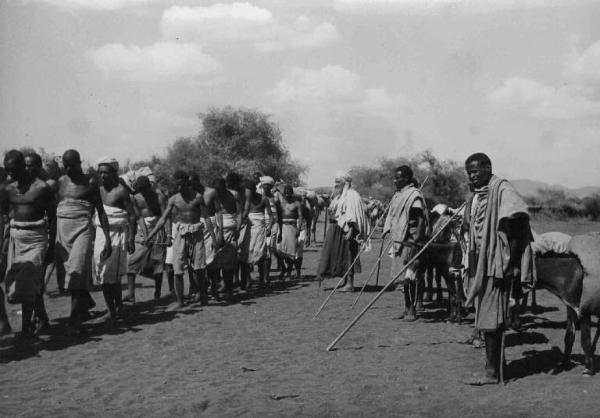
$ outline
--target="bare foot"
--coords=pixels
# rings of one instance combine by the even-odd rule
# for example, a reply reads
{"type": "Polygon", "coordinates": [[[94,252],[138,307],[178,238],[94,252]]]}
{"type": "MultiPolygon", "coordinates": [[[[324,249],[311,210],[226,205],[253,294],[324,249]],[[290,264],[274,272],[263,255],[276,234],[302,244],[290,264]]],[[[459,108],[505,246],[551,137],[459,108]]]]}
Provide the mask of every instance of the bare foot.
{"type": "Polygon", "coordinates": [[[491,384],[499,384],[497,377],[490,376],[486,374],[475,374],[468,378],[463,380],[463,384],[467,385],[476,386],[481,386],[491,384]]]}
{"type": "Polygon", "coordinates": [[[351,284],[347,284],[337,290],[340,292],[354,292],[354,286],[350,285],[351,284]]]}

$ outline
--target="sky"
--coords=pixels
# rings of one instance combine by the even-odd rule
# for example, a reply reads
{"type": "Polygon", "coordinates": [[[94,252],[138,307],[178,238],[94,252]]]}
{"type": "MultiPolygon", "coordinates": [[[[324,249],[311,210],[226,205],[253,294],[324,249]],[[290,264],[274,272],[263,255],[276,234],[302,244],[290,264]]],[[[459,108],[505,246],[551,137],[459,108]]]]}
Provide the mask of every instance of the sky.
{"type": "Polygon", "coordinates": [[[497,174],[512,179],[525,178],[573,187],[600,185],[600,23],[600,1],[584,0],[252,0],[247,2],[168,0],[0,0],[0,151],[28,145],[58,154],[69,148],[79,149],[84,159],[93,162],[104,155],[116,156],[122,163],[164,154],[175,138],[195,136],[202,129],[199,115],[210,107],[234,106],[259,109],[281,128],[284,142],[294,158],[310,168],[304,179],[312,186],[331,184],[336,171],[359,165],[374,165],[383,157],[408,156],[429,149],[440,159],[461,161],[474,152],[488,152],[497,174]]]}

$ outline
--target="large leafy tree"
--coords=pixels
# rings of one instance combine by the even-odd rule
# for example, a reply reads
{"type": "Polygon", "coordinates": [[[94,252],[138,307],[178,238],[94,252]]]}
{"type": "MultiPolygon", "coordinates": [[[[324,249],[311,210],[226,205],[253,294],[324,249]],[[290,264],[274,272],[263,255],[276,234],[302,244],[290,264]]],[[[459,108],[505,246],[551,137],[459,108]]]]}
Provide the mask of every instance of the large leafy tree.
{"type": "Polygon", "coordinates": [[[224,176],[228,173],[234,171],[247,178],[257,171],[294,185],[300,185],[302,175],[307,169],[293,160],[283,141],[280,129],[267,115],[257,110],[227,107],[220,109],[212,108],[200,116],[202,120],[202,129],[196,137],[177,139],[169,148],[165,158],[154,157],[151,161],[134,163],[131,167],[137,167],[144,164],[149,165],[160,176],[167,179],[177,168],[197,173],[203,181],[209,183],[214,178],[224,176]]]}

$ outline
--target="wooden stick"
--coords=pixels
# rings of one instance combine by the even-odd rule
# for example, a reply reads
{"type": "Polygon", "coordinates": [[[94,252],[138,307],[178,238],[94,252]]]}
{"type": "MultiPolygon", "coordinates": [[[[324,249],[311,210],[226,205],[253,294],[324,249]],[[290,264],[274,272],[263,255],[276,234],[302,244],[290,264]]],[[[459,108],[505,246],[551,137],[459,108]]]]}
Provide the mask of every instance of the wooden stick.
{"type": "Polygon", "coordinates": [[[47,265],[46,267],[44,284],[44,291],[46,290],[48,283],[55,268],[55,262],[52,262],[49,270],[47,265]]]}
{"type": "MultiPolygon", "coordinates": [[[[352,309],[358,301],[360,297],[364,291],[373,274],[374,270],[375,272],[375,267],[377,267],[377,274],[379,274],[379,268],[383,252],[383,245],[384,241],[382,239],[382,244],[380,249],[379,256],[377,263],[372,269],[367,279],[364,283],[361,289],[361,290],[355,300],[351,306],[352,309]]],[[[386,248],[386,252],[393,243],[391,239],[386,248]]]]}
{"type": "MultiPolygon", "coordinates": [[[[340,279],[336,285],[329,294],[324,301],[313,317],[314,320],[325,307],[329,300],[337,290],[338,288],[352,270],[357,261],[360,259],[360,255],[364,252],[364,248],[358,252],[352,263],[344,275],[340,279]]],[[[365,242],[368,242],[371,238],[376,228],[373,228],[370,233],[365,242]]],[[[389,208],[389,202],[388,205],[389,208]]]]}
{"type": "Polygon", "coordinates": [[[377,300],[382,296],[389,286],[391,286],[400,276],[429,246],[453,219],[458,215],[460,211],[465,205],[465,203],[463,203],[456,212],[455,214],[450,217],[443,227],[438,230],[416,255],[407,262],[404,266],[381,290],[365,307],[333,341],[327,348],[327,351],[331,351],[333,348],[343,337],[360,319],[377,300]]]}

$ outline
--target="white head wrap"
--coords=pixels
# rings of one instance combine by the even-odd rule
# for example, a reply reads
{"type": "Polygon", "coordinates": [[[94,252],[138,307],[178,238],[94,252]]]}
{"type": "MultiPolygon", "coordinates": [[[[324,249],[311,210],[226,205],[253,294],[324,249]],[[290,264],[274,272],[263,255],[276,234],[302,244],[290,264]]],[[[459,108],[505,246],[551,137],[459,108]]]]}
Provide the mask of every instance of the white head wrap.
{"type": "Polygon", "coordinates": [[[259,178],[260,184],[267,184],[274,185],[275,182],[273,178],[269,176],[263,176],[259,178]]]}
{"type": "Polygon", "coordinates": [[[100,159],[99,159],[97,163],[98,166],[103,165],[107,165],[111,166],[117,171],[119,167],[119,164],[117,159],[113,157],[104,157],[100,159]]]}
{"type": "Polygon", "coordinates": [[[348,172],[344,171],[338,171],[337,173],[336,171],[335,179],[338,180],[343,180],[347,182],[351,182],[352,181],[352,177],[351,176],[348,172]]]}

